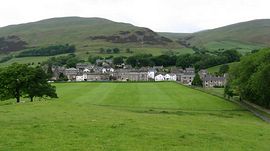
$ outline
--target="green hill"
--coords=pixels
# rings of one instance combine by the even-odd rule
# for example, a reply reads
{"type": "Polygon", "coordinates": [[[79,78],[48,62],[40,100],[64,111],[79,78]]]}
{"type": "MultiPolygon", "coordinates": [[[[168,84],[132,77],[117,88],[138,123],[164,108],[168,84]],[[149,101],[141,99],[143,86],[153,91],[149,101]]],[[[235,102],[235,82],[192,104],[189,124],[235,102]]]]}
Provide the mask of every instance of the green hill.
{"type": "Polygon", "coordinates": [[[237,49],[243,51],[243,52],[263,47],[267,47],[270,46],[270,19],[264,19],[260,20],[254,20],[246,22],[239,23],[227,26],[195,33],[185,37],[181,40],[185,40],[193,46],[202,47],[212,50],[225,49],[237,49]]]}
{"type": "MultiPolygon", "coordinates": [[[[57,45],[70,44],[76,46],[76,53],[80,58],[85,59],[91,54],[92,55],[108,56],[113,55],[115,56],[120,55],[128,56],[137,53],[150,53],[154,55],[158,55],[170,51],[180,54],[185,53],[192,53],[193,51],[185,48],[178,43],[147,28],[134,26],[132,24],[116,22],[101,18],[64,17],[62,18],[54,18],[28,23],[8,26],[0,28],[0,59],[7,55],[16,55],[20,52],[30,48],[46,47],[52,45],[57,45]],[[118,48],[121,50],[119,54],[101,54],[100,51],[101,48],[107,49],[118,48]],[[134,53],[132,53],[127,53],[125,49],[130,49],[134,53]]],[[[26,62],[23,58],[21,59],[14,58],[4,63],[7,65],[12,62],[25,63],[25,62],[29,63],[36,62],[36,59],[27,59],[26,62]]],[[[49,58],[47,57],[38,57],[42,60],[49,58]]]]}
{"type": "MultiPolygon", "coordinates": [[[[100,48],[119,48],[122,52],[113,55],[123,55],[128,56],[133,54],[125,51],[128,47],[133,53],[150,53],[154,55],[157,55],[168,52],[173,52],[177,54],[190,53],[194,52],[191,48],[194,46],[198,48],[204,48],[211,51],[221,51],[231,49],[236,49],[243,53],[249,52],[252,50],[270,46],[270,19],[248,21],[214,29],[193,33],[157,33],[147,28],[135,26],[131,24],[116,22],[101,18],[62,17],[64,18],[55,18],[43,20],[35,22],[16,25],[12,25],[0,28],[0,59],[7,53],[16,54],[29,48],[36,47],[42,47],[52,45],[60,45],[68,43],[77,47],[75,54],[84,59],[88,57],[88,54],[106,56],[112,55],[113,54],[103,54],[99,53],[100,48]]],[[[13,59],[8,62],[13,62],[16,60],[13,59]]],[[[29,62],[33,62],[30,58],[29,62]]]]}
{"type": "MultiPolygon", "coordinates": [[[[159,35],[153,31],[147,28],[139,27],[130,24],[111,21],[106,19],[98,18],[65,17],[63,18],[55,18],[43,20],[36,22],[29,23],[9,26],[0,28],[0,36],[2,39],[2,45],[7,46],[3,48],[9,47],[7,41],[14,41],[19,39],[23,42],[27,43],[27,45],[22,45],[21,48],[22,49],[26,47],[37,47],[50,45],[55,44],[63,44],[68,43],[77,45],[78,51],[85,51],[91,49],[90,51],[96,50],[102,47],[126,47],[135,48],[139,47],[168,48],[166,47],[175,48],[181,47],[175,43],[170,39],[159,35]],[[11,36],[16,37],[11,40],[11,36]]],[[[21,50],[17,46],[15,50],[21,50]]],[[[1,44],[1,38],[0,41],[1,44]]]]}

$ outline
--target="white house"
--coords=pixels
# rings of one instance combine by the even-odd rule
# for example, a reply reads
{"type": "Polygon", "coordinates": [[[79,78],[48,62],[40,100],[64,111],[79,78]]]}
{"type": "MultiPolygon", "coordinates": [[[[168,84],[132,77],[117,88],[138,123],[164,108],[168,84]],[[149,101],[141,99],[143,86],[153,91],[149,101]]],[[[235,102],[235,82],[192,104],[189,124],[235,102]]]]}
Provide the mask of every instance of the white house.
{"type": "Polygon", "coordinates": [[[164,77],[162,74],[158,74],[160,75],[155,76],[155,81],[164,81],[165,78],[164,77]]]}
{"type": "Polygon", "coordinates": [[[109,69],[110,72],[113,72],[116,71],[112,68],[109,69]]]}
{"type": "Polygon", "coordinates": [[[102,68],[102,73],[114,72],[115,70],[112,68],[102,68]]]}
{"type": "Polygon", "coordinates": [[[149,69],[148,73],[147,77],[148,75],[148,79],[155,79],[155,75],[156,71],[155,69],[149,69]]]}
{"type": "Polygon", "coordinates": [[[106,67],[105,69],[104,67],[102,70],[102,73],[106,73],[107,71],[106,67]]]}
{"type": "Polygon", "coordinates": [[[166,74],[164,77],[165,80],[168,81],[176,81],[176,78],[177,80],[176,74],[166,74]]]}
{"type": "Polygon", "coordinates": [[[81,82],[79,81],[84,81],[84,76],[76,76],[76,81],[81,82]]]}
{"type": "Polygon", "coordinates": [[[88,69],[84,69],[83,72],[85,73],[89,73],[91,71],[88,69]]]}
{"type": "Polygon", "coordinates": [[[170,74],[171,76],[171,80],[173,81],[177,81],[177,75],[175,74],[170,74]]]}

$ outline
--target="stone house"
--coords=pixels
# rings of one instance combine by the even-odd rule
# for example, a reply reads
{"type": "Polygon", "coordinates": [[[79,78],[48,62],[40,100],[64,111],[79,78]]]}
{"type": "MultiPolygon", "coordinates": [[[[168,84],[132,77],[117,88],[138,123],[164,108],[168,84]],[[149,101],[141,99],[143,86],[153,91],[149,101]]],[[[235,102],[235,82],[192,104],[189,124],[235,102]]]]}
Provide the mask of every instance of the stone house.
{"type": "Polygon", "coordinates": [[[224,76],[219,77],[221,76],[215,76],[207,75],[207,76],[203,78],[203,87],[207,88],[216,87],[216,86],[221,87],[225,85],[226,83],[226,77],[224,76]]]}
{"type": "Polygon", "coordinates": [[[176,76],[176,81],[181,81],[181,77],[184,73],[184,70],[182,68],[172,67],[171,69],[171,73],[175,74],[176,76]]]}
{"type": "Polygon", "coordinates": [[[66,69],[64,74],[67,76],[68,80],[73,81],[77,80],[76,79],[76,77],[79,71],[79,69],[73,68],[70,68],[66,69]]]}
{"type": "Polygon", "coordinates": [[[226,75],[220,76],[216,76],[209,74],[207,70],[200,70],[198,73],[203,82],[203,87],[208,88],[214,87],[216,86],[220,87],[225,86],[226,82],[226,75]]]}
{"type": "Polygon", "coordinates": [[[66,68],[65,67],[53,66],[52,69],[53,75],[51,79],[52,80],[59,80],[59,77],[61,73],[65,75],[65,72],[66,68]]]}
{"type": "Polygon", "coordinates": [[[183,84],[190,85],[191,85],[193,80],[194,80],[195,74],[195,69],[193,68],[187,68],[183,71],[185,72],[181,75],[181,80],[180,80],[183,84]]]}
{"type": "Polygon", "coordinates": [[[195,73],[190,72],[186,72],[182,74],[181,77],[181,83],[188,85],[191,85],[193,80],[195,76],[195,73]]]}

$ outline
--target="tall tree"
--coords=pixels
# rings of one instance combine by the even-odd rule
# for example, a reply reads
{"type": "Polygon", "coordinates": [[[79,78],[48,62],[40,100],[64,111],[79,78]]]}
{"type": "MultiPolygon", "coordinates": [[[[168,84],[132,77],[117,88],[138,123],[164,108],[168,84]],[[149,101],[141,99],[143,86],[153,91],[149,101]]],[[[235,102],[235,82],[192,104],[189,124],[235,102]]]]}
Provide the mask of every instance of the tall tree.
{"type": "Polygon", "coordinates": [[[0,74],[0,85],[1,89],[0,90],[1,96],[0,100],[5,100],[15,98],[18,104],[20,101],[20,97],[25,93],[26,85],[29,80],[28,78],[29,76],[29,67],[26,65],[16,64],[16,63],[8,67],[4,68],[0,74]]]}
{"type": "Polygon", "coordinates": [[[29,97],[31,102],[32,102],[34,97],[44,97],[57,98],[57,93],[56,95],[55,87],[50,85],[47,81],[49,77],[40,67],[36,67],[38,68],[31,68],[29,72],[29,80],[31,80],[27,82],[26,90],[26,95],[29,97]]]}
{"type": "Polygon", "coordinates": [[[8,67],[2,69],[0,73],[0,98],[1,100],[5,100],[15,98],[18,104],[20,102],[20,98],[23,96],[29,96],[31,100],[35,97],[41,97],[45,96],[52,97],[57,97],[55,90],[55,88],[48,83],[47,84],[48,77],[46,73],[39,67],[38,68],[30,67],[27,65],[19,64],[15,63],[8,67]]]}
{"type": "Polygon", "coordinates": [[[231,89],[235,90],[241,98],[247,101],[250,101],[254,103],[265,107],[270,108],[270,99],[269,101],[270,95],[270,49],[264,49],[243,58],[240,62],[240,63],[234,66],[230,69],[229,76],[229,82],[232,84],[231,89]]]}
{"type": "Polygon", "coordinates": [[[198,73],[197,72],[192,82],[192,85],[202,87],[203,86],[203,82],[200,77],[198,73]]]}

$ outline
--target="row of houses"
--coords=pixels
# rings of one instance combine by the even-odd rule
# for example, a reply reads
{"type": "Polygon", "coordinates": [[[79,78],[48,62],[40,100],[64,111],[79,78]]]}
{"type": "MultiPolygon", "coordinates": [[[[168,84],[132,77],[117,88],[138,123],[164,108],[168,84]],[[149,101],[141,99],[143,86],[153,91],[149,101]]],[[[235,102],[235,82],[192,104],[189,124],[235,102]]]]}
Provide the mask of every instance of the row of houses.
{"type": "Polygon", "coordinates": [[[207,70],[201,70],[197,73],[199,73],[199,75],[203,82],[203,87],[207,88],[216,87],[221,87],[225,86],[226,82],[226,78],[227,74],[225,74],[222,76],[217,76],[210,74],[209,74],[207,70]]]}
{"type": "MultiPolygon", "coordinates": [[[[188,68],[184,69],[175,67],[171,68],[169,72],[165,72],[163,66],[147,67],[140,68],[138,69],[127,66],[119,69],[115,69],[111,67],[101,67],[89,64],[76,64],[76,68],[52,67],[53,73],[53,80],[58,80],[60,75],[63,74],[67,77],[69,81],[109,81],[113,80],[118,81],[178,81],[182,83],[190,86],[195,76],[195,68],[188,68]]],[[[225,77],[218,77],[210,75],[206,70],[202,70],[198,73],[203,81],[204,87],[223,86],[226,82],[225,77]]]]}
{"type": "Polygon", "coordinates": [[[163,66],[147,67],[140,68],[138,69],[129,67],[131,66],[126,66],[122,68],[115,69],[111,67],[101,67],[89,64],[78,64],[77,63],[76,68],[68,68],[60,67],[56,66],[52,68],[53,74],[53,79],[51,80],[58,80],[61,73],[65,75],[68,79],[70,81],[107,81],[111,80],[126,81],[180,81],[184,83],[185,84],[191,84],[195,75],[195,71],[194,68],[188,68],[184,70],[181,68],[172,68],[170,73],[163,71],[163,66]]]}

